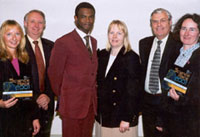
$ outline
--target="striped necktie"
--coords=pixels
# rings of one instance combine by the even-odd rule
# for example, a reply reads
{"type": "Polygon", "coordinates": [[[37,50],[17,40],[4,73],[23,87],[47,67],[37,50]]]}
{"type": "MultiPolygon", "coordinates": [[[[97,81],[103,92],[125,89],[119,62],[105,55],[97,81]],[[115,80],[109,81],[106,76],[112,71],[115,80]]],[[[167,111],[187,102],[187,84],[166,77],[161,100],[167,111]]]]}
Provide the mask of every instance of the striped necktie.
{"type": "Polygon", "coordinates": [[[149,85],[149,90],[150,90],[152,94],[156,94],[159,89],[159,75],[160,59],[161,55],[160,44],[163,42],[159,40],[158,42],[157,40],[157,48],[154,54],[153,58],[150,72],[149,85]]]}
{"type": "Polygon", "coordinates": [[[89,41],[89,35],[87,35],[83,38],[86,40],[86,46],[90,55],[90,58],[92,56],[92,52],[89,41]]]}

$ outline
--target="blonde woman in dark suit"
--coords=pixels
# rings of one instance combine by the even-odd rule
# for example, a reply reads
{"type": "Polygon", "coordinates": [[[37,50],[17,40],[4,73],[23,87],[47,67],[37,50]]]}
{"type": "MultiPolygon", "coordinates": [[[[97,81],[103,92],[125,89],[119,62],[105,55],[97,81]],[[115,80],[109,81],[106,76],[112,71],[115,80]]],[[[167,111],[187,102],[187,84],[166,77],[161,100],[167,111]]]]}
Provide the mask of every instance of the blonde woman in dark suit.
{"type": "Polygon", "coordinates": [[[29,57],[25,49],[25,39],[22,28],[20,26],[16,21],[12,20],[6,20],[2,25],[0,29],[0,92],[0,125],[1,129],[0,130],[3,137],[32,137],[32,135],[36,135],[40,130],[40,126],[38,116],[38,108],[34,99],[30,100],[25,100],[14,98],[14,97],[10,99],[6,100],[2,100],[3,82],[7,82],[11,79],[16,80],[20,80],[25,78],[30,80],[30,89],[32,89],[31,74],[31,68],[29,62],[29,57]]]}
{"type": "Polygon", "coordinates": [[[100,51],[98,55],[99,59],[98,74],[97,73],[98,91],[98,114],[96,118],[96,133],[97,137],[137,137],[137,120],[138,114],[137,101],[139,91],[138,90],[138,83],[140,66],[139,59],[138,55],[131,49],[130,43],[128,37],[128,31],[126,25],[122,21],[118,20],[113,20],[110,24],[108,28],[108,41],[107,48],[100,51]]]}

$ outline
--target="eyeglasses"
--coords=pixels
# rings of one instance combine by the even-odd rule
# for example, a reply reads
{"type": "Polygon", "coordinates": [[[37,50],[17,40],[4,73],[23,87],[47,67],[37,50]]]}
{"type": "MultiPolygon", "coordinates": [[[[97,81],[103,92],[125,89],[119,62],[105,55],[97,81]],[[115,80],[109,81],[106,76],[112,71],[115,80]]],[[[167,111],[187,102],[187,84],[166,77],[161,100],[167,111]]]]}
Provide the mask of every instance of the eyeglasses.
{"type": "Polygon", "coordinates": [[[159,23],[163,24],[168,22],[170,20],[168,19],[162,18],[164,19],[158,20],[151,20],[152,25],[153,24],[157,24],[159,23]]]}
{"type": "Polygon", "coordinates": [[[199,31],[198,28],[191,27],[189,28],[185,27],[181,27],[181,31],[185,31],[194,32],[198,32],[199,31]]]}

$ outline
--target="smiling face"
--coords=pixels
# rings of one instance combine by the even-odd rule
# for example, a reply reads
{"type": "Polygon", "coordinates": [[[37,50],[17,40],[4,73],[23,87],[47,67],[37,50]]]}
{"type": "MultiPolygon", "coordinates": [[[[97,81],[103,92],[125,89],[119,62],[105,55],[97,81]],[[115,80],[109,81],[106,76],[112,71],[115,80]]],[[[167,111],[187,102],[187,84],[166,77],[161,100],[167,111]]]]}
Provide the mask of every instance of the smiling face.
{"type": "Polygon", "coordinates": [[[192,46],[196,44],[197,43],[200,36],[200,33],[196,23],[190,18],[189,18],[185,20],[184,20],[181,27],[180,34],[180,38],[183,44],[185,45],[192,46]]]}
{"type": "Polygon", "coordinates": [[[75,18],[75,23],[78,28],[82,31],[87,34],[92,31],[95,18],[94,11],[92,9],[88,8],[80,8],[79,12],[78,10],[78,15],[73,17],[75,18]]]}
{"type": "Polygon", "coordinates": [[[41,37],[42,34],[44,29],[45,29],[45,21],[41,14],[40,14],[36,12],[33,12],[29,14],[24,22],[24,25],[26,29],[27,34],[33,39],[36,40],[40,37],[41,37]]]}
{"type": "Polygon", "coordinates": [[[166,12],[161,12],[159,13],[154,13],[151,18],[151,24],[152,30],[155,36],[160,40],[161,40],[166,37],[169,33],[171,28],[172,21],[171,20],[170,21],[166,12]]]}
{"type": "Polygon", "coordinates": [[[117,48],[122,47],[124,43],[124,39],[125,35],[123,31],[116,25],[112,25],[108,33],[108,39],[110,44],[112,48],[117,48]]]}
{"type": "Polygon", "coordinates": [[[3,36],[3,39],[7,50],[9,51],[13,50],[12,51],[17,49],[17,48],[20,43],[22,36],[20,30],[19,31],[18,27],[14,26],[9,26],[5,32],[3,36]]]}

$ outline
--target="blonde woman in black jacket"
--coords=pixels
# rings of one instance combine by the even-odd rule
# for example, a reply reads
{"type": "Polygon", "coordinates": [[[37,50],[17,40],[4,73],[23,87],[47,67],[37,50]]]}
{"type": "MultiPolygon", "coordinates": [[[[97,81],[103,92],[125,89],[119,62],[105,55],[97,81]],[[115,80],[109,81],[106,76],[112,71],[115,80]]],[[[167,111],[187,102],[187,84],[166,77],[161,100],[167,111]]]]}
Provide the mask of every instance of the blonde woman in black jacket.
{"type": "Polygon", "coordinates": [[[115,20],[110,23],[108,30],[108,43],[107,48],[100,51],[98,55],[99,59],[98,74],[97,73],[98,93],[98,114],[96,118],[96,133],[97,137],[133,137],[137,136],[137,126],[136,128],[137,123],[138,111],[137,105],[138,93],[139,93],[138,88],[138,83],[140,66],[139,59],[138,55],[132,50],[128,38],[128,31],[126,26],[121,20],[115,20]]]}
{"type": "MultiPolygon", "coordinates": [[[[31,67],[29,63],[29,57],[25,49],[25,39],[22,28],[20,26],[16,21],[12,20],[6,20],[2,25],[0,29],[0,136],[5,137],[31,137],[39,132],[40,128],[38,111],[38,107],[34,99],[26,100],[19,99],[14,97],[8,100],[3,98],[2,91],[11,91],[4,86],[5,82],[10,82],[10,78],[13,81],[28,81],[26,86],[26,90],[32,90],[31,77],[31,67]]],[[[19,90],[23,90],[24,86],[17,84],[16,86],[12,86],[12,91],[16,89],[19,90]]]]}

